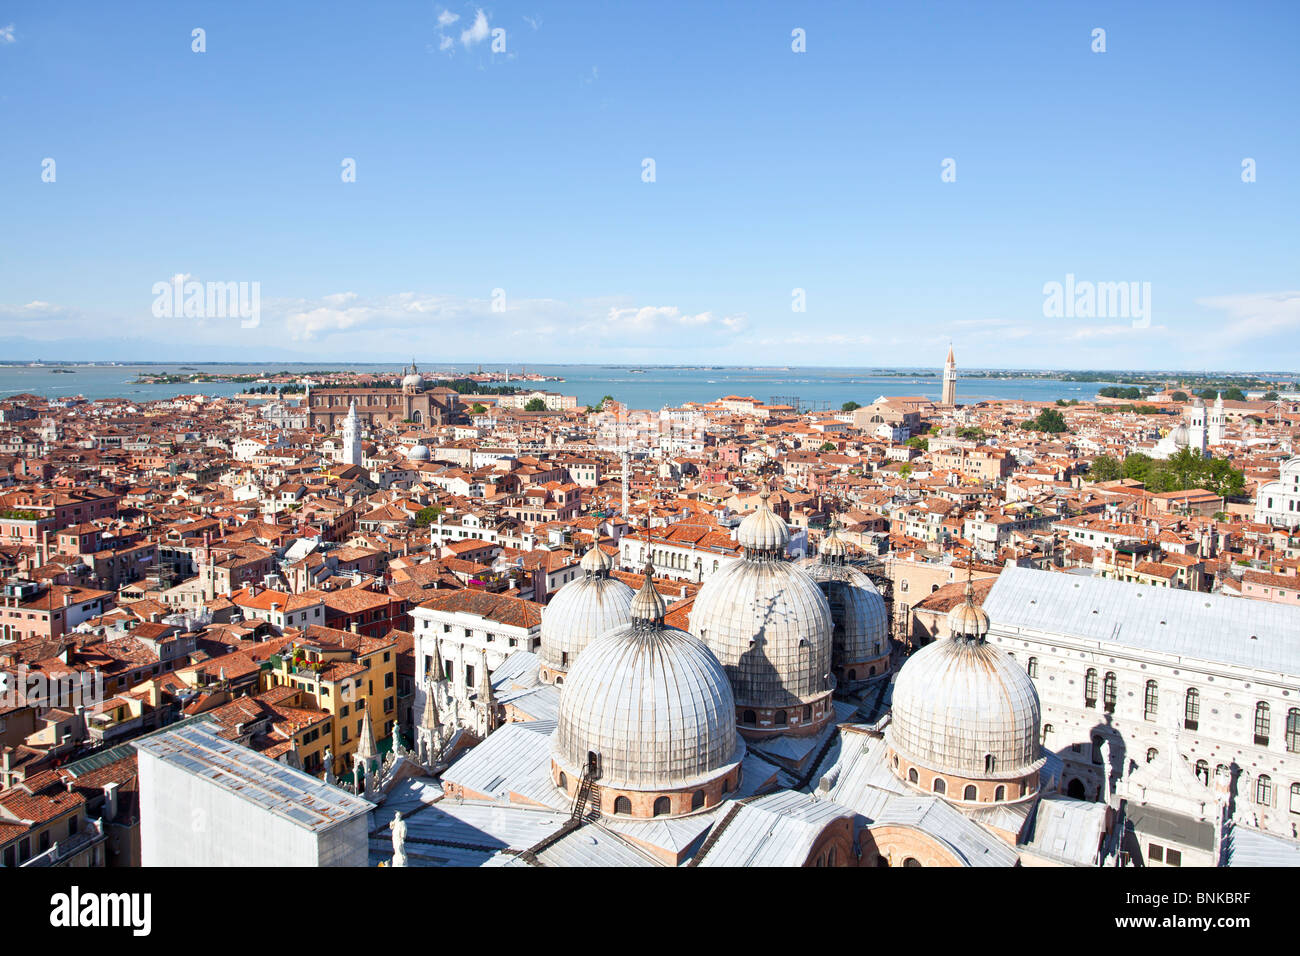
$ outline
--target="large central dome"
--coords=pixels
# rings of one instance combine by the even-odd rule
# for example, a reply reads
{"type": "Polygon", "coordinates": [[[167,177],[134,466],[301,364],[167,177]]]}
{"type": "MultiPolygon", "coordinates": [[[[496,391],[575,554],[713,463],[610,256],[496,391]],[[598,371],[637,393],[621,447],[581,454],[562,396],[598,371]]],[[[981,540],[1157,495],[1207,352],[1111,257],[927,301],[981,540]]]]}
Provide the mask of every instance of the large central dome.
{"type": "Polygon", "coordinates": [[[574,792],[594,755],[603,814],[638,816],[673,815],[715,805],[736,785],[744,749],[735,732],[733,695],[722,667],[703,642],[687,632],[663,625],[664,602],[651,584],[648,568],[646,581],[632,603],[631,622],[609,630],[593,641],[570,671],[562,691],[552,753],[554,780],[568,792],[574,792]]]}
{"type": "Polygon", "coordinates": [[[789,533],[784,521],[770,510],[765,492],[758,510],[742,521],[736,536],[746,555],[711,577],[697,594],[690,615],[690,627],[720,659],[733,688],[741,732],[756,735],[782,732],[811,733],[823,727],[831,715],[831,655],[833,624],[829,603],[813,578],[803,569],[783,559],[789,533]]]}
{"type": "Polygon", "coordinates": [[[846,546],[833,528],[823,542],[817,558],[807,560],[803,565],[828,598],[834,624],[833,641],[833,662],[837,683],[844,687],[860,684],[875,676],[887,673],[889,668],[888,615],[884,599],[868,576],[848,563],[846,546]]]}

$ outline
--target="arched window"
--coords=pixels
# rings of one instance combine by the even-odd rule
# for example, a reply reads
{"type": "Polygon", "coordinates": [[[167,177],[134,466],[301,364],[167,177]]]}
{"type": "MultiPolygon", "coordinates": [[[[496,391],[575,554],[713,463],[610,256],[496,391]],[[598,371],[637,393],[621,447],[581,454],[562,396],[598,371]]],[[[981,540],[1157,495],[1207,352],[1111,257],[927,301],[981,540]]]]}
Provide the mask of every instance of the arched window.
{"type": "Polygon", "coordinates": [[[919,782],[919,776],[916,768],[909,768],[908,775],[908,782],[915,784],[919,782]]]}
{"type": "Polygon", "coordinates": [[[567,791],[568,779],[566,774],[561,770],[559,777],[559,785],[561,789],[567,791]]]}
{"type": "Polygon", "coordinates": [[[670,799],[666,796],[660,796],[654,801],[653,808],[653,816],[668,815],[671,811],[670,799]]]}
{"type": "Polygon", "coordinates": [[[1004,785],[1000,785],[996,787],[994,797],[995,801],[1003,801],[1006,797],[1006,789],[1004,785]]]}
{"type": "Polygon", "coordinates": [[[703,807],[705,803],[705,793],[702,791],[696,791],[692,794],[691,807],[692,810],[697,810],[703,807]]]}
{"type": "Polygon", "coordinates": [[[1097,765],[1101,765],[1103,760],[1102,748],[1103,738],[1101,735],[1093,735],[1091,739],[1092,762],[1097,765]]]}
{"type": "Polygon", "coordinates": [[[991,773],[996,771],[996,757],[992,754],[986,754],[985,759],[985,772],[991,773]]]}
{"type": "Polygon", "coordinates": [[[1038,678],[1038,662],[1036,657],[1030,657],[1027,666],[1027,674],[1032,678],[1038,678]]]}
{"type": "Polygon", "coordinates": [[[1153,762],[1158,756],[1158,750],[1155,748],[1149,748],[1146,753],[1146,762],[1149,763],[1153,762]]]}
{"type": "Polygon", "coordinates": [[[620,796],[616,798],[614,805],[614,812],[616,815],[631,814],[631,804],[629,799],[625,796],[620,796]]]}
{"type": "Polygon", "coordinates": [[[832,867],[837,866],[837,848],[832,847],[827,854],[827,866],[832,867]]]}
{"type": "Polygon", "coordinates": [[[933,792],[940,794],[946,793],[946,781],[942,778],[936,777],[933,782],[933,792]]]}
{"type": "Polygon", "coordinates": [[[1117,680],[1116,676],[1112,671],[1105,674],[1103,685],[1103,704],[1105,713],[1113,713],[1116,705],[1117,693],[1117,680]]]}
{"type": "Polygon", "coordinates": [[[1295,753],[1300,752],[1300,709],[1292,708],[1288,712],[1286,727],[1286,748],[1288,752],[1295,753]]]}
{"type": "Polygon", "coordinates": [[[1300,783],[1292,783],[1290,790],[1290,812],[1293,814],[1300,814],[1300,783]]]}
{"type": "Polygon", "coordinates": [[[854,682],[856,679],[856,669],[849,669],[848,674],[848,678],[849,682],[854,682]]]}
{"type": "Polygon", "coordinates": [[[1256,745],[1267,746],[1270,733],[1270,708],[1267,702],[1261,701],[1256,704],[1254,722],[1254,741],[1256,745]]]}
{"type": "Polygon", "coordinates": [[[1262,774],[1257,779],[1255,797],[1256,803],[1265,806],[1271,806],[1272,802],[1272,786],[1271,779],[1268,775],[1262,774]]]}
{"type": "Polygon", "coordinates": [[[756,722],[756,713],[752,710],[744,710],[742,717],[742,722],[747,725],[754,725],[756,722]]]}
{"type": "Polygon", "coordinates": [[[804,722],[809,722],[812,718],[812,709],[811,705],[803,707],[803,711],[802,718],[804,722]]]}
{"type": "Polygon", "coordinates": [[[1053,732],[1054,729],[1052,724],[1048,723],[1043,725],[1042,730],[1042,742],[1045,746],[1049,735],[1053,732]]]}
{"type": "Polygon", "coordinates": [[[904,868],[922,868],[923,866],[917,858],[910,857],[904,860],[904,868]]]}
{"type": "Polygon", "coordinates": [[[971,784],[965,787],[963,793],[963,799],[967,801],[973,801],[977,799],[977,789],[975,785],[971,784]]]}
{"type": "Polygon", "coordinates": [[[1196,775],[1204,785],[1209,786],[1209,766],[1207,761],[1203,760],[1198,760],[1195,765],[1195,771],[1196,775]]]}
{"type": "Polygon", "coordinates": [[[897,754],[895,754],[892,759],[893,759],[893,766],[896,770],[899,766],[900,761],[897,754]]]}
{"type": "Polygon", "coordinates": [[[1090,669],[1086,672],[1085,679],[1085,706],[1091,708],[1095,708],[1097,704],[1098,690],[1098,672],[1094,669],[1090,669]]]}
{"type": "Polygon", "coordinates": [[[1158,686],[1157,682],[1153,680],[1148,680],[1145,685],[1144,716],[1146,720],[1155,720],[1158,713],[1158,686]]]}
{"type": "Polygon", "coordinates": [[[1195,688],[1189,688],[1186,695],[1185,704],[1185,713],[1184,724],[1186,729],[1193,730],[1197,730],[1199,723],[1199,691],[1195,688]]]}
{"type": "Polygon", "coordinates": [[[775,712],[774,722],[776,726],[783,726],[787,725],[788,719],[786,710],[779,710],[775,712]]]}

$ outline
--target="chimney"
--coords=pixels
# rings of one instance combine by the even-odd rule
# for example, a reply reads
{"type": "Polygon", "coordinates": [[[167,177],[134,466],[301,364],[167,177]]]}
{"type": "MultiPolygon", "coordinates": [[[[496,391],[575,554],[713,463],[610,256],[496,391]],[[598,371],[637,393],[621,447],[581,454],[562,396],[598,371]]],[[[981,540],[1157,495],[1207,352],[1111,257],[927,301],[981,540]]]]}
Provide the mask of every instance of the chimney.
{"type": "Polygon", "coordinates": [[[359,634],[359,622],[353,621],[350,625],[350,631],[354,634],[359,634]]]}
{"type": "Polygon", "coordinates": [[[107,822],[111,822],[116,818],[118,810],[118,794],[119,784],[116,782],[110,782],[103,785],[104,803],[102,819],[107,822]]]}

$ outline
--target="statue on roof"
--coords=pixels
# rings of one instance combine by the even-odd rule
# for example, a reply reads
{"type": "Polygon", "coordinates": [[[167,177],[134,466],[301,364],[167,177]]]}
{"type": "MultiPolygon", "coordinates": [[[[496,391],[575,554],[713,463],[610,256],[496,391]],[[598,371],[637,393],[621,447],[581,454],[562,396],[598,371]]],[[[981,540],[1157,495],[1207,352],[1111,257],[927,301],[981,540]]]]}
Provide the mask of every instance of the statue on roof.
{"type": "Polygon", "coordinates": [[[404,846],[407,835],[407,825],[402,816],[401,812],[397,811],[391,824],[393,853],[391,867],[406,867],[407,861],[404,846]]]}

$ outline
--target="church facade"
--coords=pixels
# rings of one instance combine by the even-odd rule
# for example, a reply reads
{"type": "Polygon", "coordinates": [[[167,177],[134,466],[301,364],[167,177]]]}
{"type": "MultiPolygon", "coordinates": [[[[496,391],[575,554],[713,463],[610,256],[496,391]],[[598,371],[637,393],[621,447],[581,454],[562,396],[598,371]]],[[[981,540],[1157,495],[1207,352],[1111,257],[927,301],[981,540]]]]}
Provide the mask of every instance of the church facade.
{"type": "Polygon", "coordinates": [[[357,418],[370,425],[393,425],[407,421],[419,424],[438,425],[451,421],[459,412],[459,394],[453,390],[445,388],[429,389],[413,363],[398,388],[346,387],[311,389],[308,394],[308,426],[325,434],[334,432],[341,422],[347,418],[351,407],[355,402],[357,418]]]}

